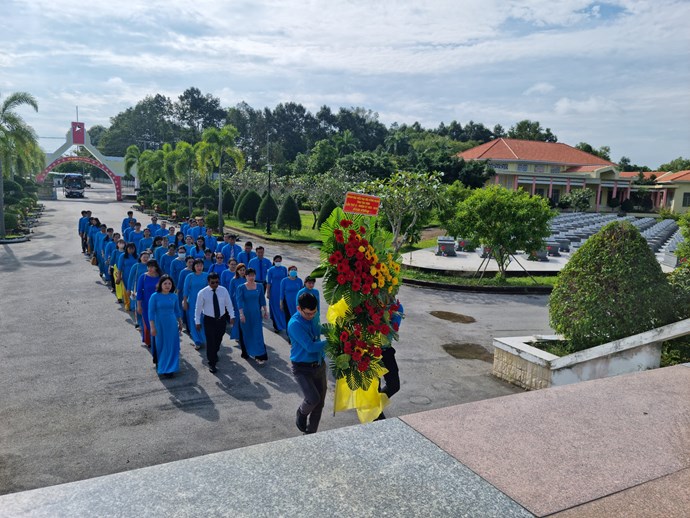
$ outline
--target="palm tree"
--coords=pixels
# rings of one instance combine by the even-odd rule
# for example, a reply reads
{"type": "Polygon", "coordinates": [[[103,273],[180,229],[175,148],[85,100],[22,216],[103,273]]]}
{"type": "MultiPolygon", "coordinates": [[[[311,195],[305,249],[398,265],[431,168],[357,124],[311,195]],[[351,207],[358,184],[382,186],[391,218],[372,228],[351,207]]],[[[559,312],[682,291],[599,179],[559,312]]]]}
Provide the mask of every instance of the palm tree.
{"type": "Polygon", "coordinates": [[[166,194],[166,201],[168,208],[170,205],[170,192],[173,187],[177,185],[177,176],[175,170],[176,151],[170,143],[166,143],[162,146],[163,160],[163,169],[165,176],[167,185],[166,194]]]}
{"type": "Polygon", "coordinates": [[[192,212],[192,173],[194,166],[196,163],[196,154],[193,146],[187,142],[183,141],[180,141],[176,143],[175,152],[174,171],[178,178],[181,178],[187,175],[188,181],[188,200],[189,216],[192,212]]]}
{"type": "Polygon", "coordinates": [[[18,152],[32,146],[37,146],[37,137],[34,131],[14,110],[23,105],[28,105],[38,112],[38,104],[36,100],[31,94],[24,92],[16,92],[7,96],[0,106],[0,237],[5,237],[6,233],[4,218],[4,181],[3,164],[11,171],[13,164],[13,155],[18,152]]]}
{"type": "Polygon", "coordinates": [[[210,162],[211,165],[217,167],[218,173],[218,216],[219,232],[223,234],[222,200],[223,196],[222,189],[222,171],[223,157],[226,156],[233,160],[238,171],[240,171],[244,168],[245,162],[244,156],[239,148],[236,146],[235,141],[238,136],[238,131],[233,125],[227,125],[220,129],[212,127],[207,129],[203,132],[200,152],[206,163],[210,162]]]}
{"type": "Polygon", "coordinates": [[[131,170],[138,164],[141,153],[140,149],[135,145],[130,145],[126,150],[124,158],[124,167],[126,176],[131,177],[131,170]]]}
{"type": "Polygon", "coordinates": [[[360,147],[360,142],[354,135],[351,130],[348,129],[339,134],[335,135],[332,139],[339,156],[343,156],[357,151],[360,147]]]}

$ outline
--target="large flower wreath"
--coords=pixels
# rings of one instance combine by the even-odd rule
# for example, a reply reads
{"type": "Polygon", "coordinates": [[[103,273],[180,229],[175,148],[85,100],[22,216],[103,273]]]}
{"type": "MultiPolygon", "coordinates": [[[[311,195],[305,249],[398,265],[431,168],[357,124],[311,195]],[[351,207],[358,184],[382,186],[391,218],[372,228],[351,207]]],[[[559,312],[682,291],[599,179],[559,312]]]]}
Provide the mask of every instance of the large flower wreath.
{"type": "MultiPolygon", "coordinates": [[[[314,274],[323,277],[324,297],[330,306],[327,315],[328,323],[324,325],[324,333],[328,343],[326,352],[331,360],[331,368],[339,386],[344,381],[350,391],[378,392],[378,378],[386,372],[381,361],[382,350],[398,339],[398,325],[390,321],[398,309],[396,299],[400,284],[400,256],[391,248],[392,237],[390,233],[376,225],[376,219],[361,215],[347,214],[338,207],[321,227],[322,244],[321,253],[321,264],[314,274]]],[[[339,402],[336,394],[336,411],[339,402]]]]}

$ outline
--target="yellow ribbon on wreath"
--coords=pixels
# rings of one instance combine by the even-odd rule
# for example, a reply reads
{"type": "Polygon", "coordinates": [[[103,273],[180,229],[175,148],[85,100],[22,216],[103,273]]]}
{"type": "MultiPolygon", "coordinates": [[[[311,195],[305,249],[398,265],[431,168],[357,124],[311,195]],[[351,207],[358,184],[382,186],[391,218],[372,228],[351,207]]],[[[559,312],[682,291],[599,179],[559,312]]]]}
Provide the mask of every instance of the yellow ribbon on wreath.
{"type": "MultiPolygon", "coordinates": [[[[367,390],[360,388],[353,391],[348,385],[345,377],[336,380],[334,403],[334,412],[356,409],[360,422],[365,423],[372,422],[382,413],[384,408],[388,405],[389,399],[387,395],[379,392],[379,380],[376,379],[372,382],[367,390]]],[[[389,372],[385,367],[379,366],[376,371],[376,375],[380,377],[389,372]]]]}

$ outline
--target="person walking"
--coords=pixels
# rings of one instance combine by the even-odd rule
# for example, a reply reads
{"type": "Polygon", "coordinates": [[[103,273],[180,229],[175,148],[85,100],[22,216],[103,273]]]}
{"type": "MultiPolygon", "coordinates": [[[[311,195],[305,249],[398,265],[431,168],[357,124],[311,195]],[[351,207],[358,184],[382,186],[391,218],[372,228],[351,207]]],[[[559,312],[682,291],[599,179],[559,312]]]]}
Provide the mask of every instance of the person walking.
{"type": "Polygon", "coordinates": [[[262,285],[265,293],[266,287],[266,277],[268,270],[273,266],[270,260],[264,257],[265,250],[263,246],[258,246],[256,249],[256,257],[252,258],[247,265],[247,267],[256,270],[256,282],[262,285]]]}
{"type": "Polygon", "coordinates": [[[207,284],[207,276],[203,270],[204,263],[202,259],[195,259],[193,263],[193,273],[189,274],[185,279],[184,284],[182,308],[187,312],[187,317],[190,328],[190,335],[195,345],[195,350],[200,350],[205,342],[205,337],[203,329],[198,329],[194,326],[195,308],[198,294],[207,284]]]}
{"type": "MultiPolygon", "coordinates": [[[[381,361],[388,372],[383,377],[385,382],[385,386],[379,388],[379,392],[384,393],[390,398],[399,391],[400,387],[399,368],[395,357],[396,351],[392,345],[382,348],[382,356],[381,361]]],[[[398,299],[396,303],[390,306],[391,315],[390,320],[391,326],[395,332],[399,331],[400,326],[404,313],[404,308],[398,299]]],[[[383,411],[376,420],[381,420],[386,419],[383,411]]]]}
{"type": "Polygon", "coordinates": [[[175,286],[170,276],[166,274],[160,277],[156,287],[156,292],[151,295],[148,306],[150,332],[154,342],[157,373],[165,377],[172,377],[179,369],[180,343],[180,334],[182,330],[182,311],[177,297],[174,292],[175,286]]]}
{"type": "Polygon", "coordinates": [[[291,265],[288,269],[288,276],[280,281],[280,309],[285,313],[285,321],[288,323],[297,310],[297,294],[303,286],[303,282],[298,276],[297,266],[291,265]]]}
{"type": "Polygon", "coordinates": [[[142,340],[151,350],[154,363],[156,363],[155,348],[152,347],[149,316],[149,301],[156,289],[161,273],[157,261],[150,259],[146,264],[147,268],[147,272],[140,276],[137,283],[137,313],[142,316],[141,332],[142,340]]]}
{"type": "Polygon", "coordinates": [[[125,311],[131,311],[130,306],[130,293],[131,289],[128,284],[130,272],[133,267],[136,266],[138,259],[136,252],[136,246],[132,243],[126,244],[124,255],[123,253],[118,260],[117,265],[118,271],[116,277],[116,284],[119,284],[122,288],[122,295],[125,311]]]}
{"type": "MultiPolygon", "coordinates": [[[[237,310],[238,306],[237,301],[237,289],[242,285],[246,283],[246,265],[242,263],[238,263],[233,277],[230,281],[228,286],[226,286],[230,294],[233,306],[237,310]]],[[[240,325],[239,314],[230,331],[230,337],[239,343],[242,351],[242,358],[248,358],[244,344],[240,336],[240,325]]]]}
{"type": "Polygon", "coordinates": [[[266,283],[267,287],[266,294],[269,304],[270,314],[274,330],[277,334],[287,328],[287,321],[285,317],[285,313],[281,310],[280,299],[281,290],[280,289],[281,281],[288,276],[287,268],[282,265],[282,255],[276,255],[273,259],[273,265],[268,271],[266,277],[266,283]]]}
{"type": "Polygon", "coordinates": [[[203,326],[206,342],[207,357],[210,373],[217,373],[218,352],[228,323],[234,323],[234,309],[228,291],[220,283],[220,279],[218,273],[210,273],[207,277],[208,286],[199,291],[195,306],[195,326],[198,332],[202,330],[201,317],[203,313],[203,326]]]}
{"type": "Polygon", "coordinates": [[[313,294],[304,293],[298,299],[297,310],[291,318],[288,324],[288,333],[291,344],[290,358],[292,365],[292,373],[303,394],[304,398],[296,412],[296,427],[305,434],[311,434],[317,431],[325,401],[327,389],[327,381],[325,355],[326,340],[321,340],[321,326],[315,319],[317,312],[317,301],[313,294]]]}
{"type": "Polygon", "coordinates": [[[251,356],[261,365],[267,361],[268,357],[263,335],[262,317],[268,319],[265,296],[262,285],[256,283],[256,272],[249,267],[246,272],[246,282],[237,288],[236,296],[240,322],[240,343],[244,345],[243,355],[251,356]]]}

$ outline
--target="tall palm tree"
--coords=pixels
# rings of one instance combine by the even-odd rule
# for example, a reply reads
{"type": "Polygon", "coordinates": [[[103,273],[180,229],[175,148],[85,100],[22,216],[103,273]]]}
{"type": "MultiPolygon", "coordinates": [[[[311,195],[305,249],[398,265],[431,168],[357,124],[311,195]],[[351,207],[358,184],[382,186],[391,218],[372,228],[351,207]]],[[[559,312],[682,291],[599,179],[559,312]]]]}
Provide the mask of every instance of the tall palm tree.
{"type": "Polygon", "coordinates": [[[333,142],[339,156],[342,156],[353,153],[360,148],[360,143],[351,130],[348,129],[339,134],[333,136],[333,142]]]}
{"type": "Polygon", "coordinates": [[[202,140],[201,144],[206,144],[201,149],[202,156],[205,156],[213,166],[217,167],[218,173],[218,223],[219,227],[218,231],[223,234],[222,200],[223,196],[222,189],[222,167],[224,155],[234,161],[237,171],[241,171],[244,167],[245,161],[242,151],[237,147],[235,142],[239,133],[237,129],[231,125],[227,125],[220,129],[212,127],[205,130],[202,135],[202,140]]]}
{"type": "Polygon", "coordinates": [[[175,150],[175,155],[174,170],[178,178],[186,176],[188,180],[188,200],[189,216],[192,212],[192,174],[196,161],[196,154],[193,146],[187,142],[183,141],[179,141],[176,145],[175,150]]]}
{"type": "Polygon", "coordinates": [[[163,162],[163,169],[166,180],[167,187],[166,192],[166,201],[169,211],[170,201],[170,193],[173,187],[177,185],[177,176],[175,170],[176,151],[171,144],[166,143],[162,146],[163,162]]]}
{"type": "Polygon", "coordinates": [[[131,176],[131,172],[134,167],[138,165],[139,160],[141,153],[140,149],[135,145],[130,145],[126,150],[124,158],[124,167],[126,176],[131,176]]]}
{"type": "Polygon", "coordinates": [[[38,112],[38,104],[36,100],[31,94],[24,92],[16,92],[6,97],[0,106],[0,237],[4,237],[6,233],[4,218],[4,180],[3,165],[11,172],[12,162],[12,156],[20,149],[24,149],[31,146],[37,146],[37,137],[34,131],[15,111],[19,106],[28,105],[38,112]]]}

